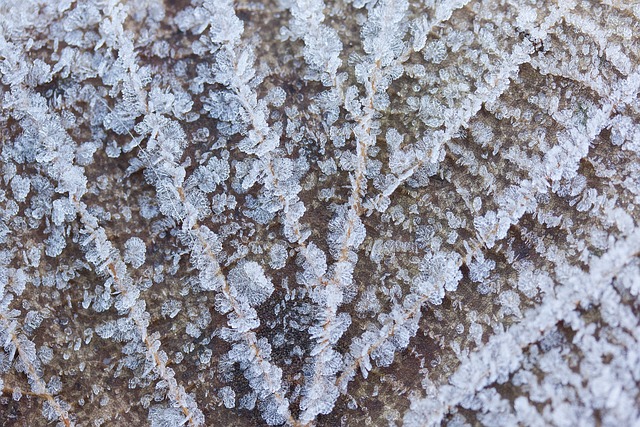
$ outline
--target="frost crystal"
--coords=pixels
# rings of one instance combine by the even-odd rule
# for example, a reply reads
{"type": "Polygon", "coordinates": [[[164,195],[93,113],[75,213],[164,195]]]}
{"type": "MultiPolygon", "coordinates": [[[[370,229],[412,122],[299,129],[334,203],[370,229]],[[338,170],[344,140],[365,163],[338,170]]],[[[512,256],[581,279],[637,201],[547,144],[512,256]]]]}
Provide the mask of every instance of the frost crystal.
{"type": "Polygon", "coordinates": [[[250,261],[241,263],[229,273],[229,280],[230,284],[238,293],[240,297],[247,300],[249,304],[253,306],[261,304],[270,296],[273,291],[273,285],[265,275],[261,266],[257,262],[250,261]]]}
{"type": "Polygon", "coordinates": [[[132,265],[132,267],[137,268],[144,264],[146,252],[146,248],[144,243],[139,237],[133,237],[129,239],[125,244],[124,261],[132,265]]]}

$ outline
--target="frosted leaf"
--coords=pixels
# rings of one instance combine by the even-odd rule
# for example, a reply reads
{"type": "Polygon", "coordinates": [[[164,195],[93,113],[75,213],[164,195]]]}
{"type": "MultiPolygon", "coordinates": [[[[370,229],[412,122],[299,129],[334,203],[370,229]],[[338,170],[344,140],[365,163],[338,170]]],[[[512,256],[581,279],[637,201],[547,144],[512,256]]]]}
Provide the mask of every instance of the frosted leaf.
{"type": "Polygon", "coordinates": [[[109,321],[95,328],[96,333],[103,339],[108,339],[118,335],[119,330],[119,326],[117,322],[113,321],[109,321]]]}
{"type": "Polygon", "coordinates": [[[122,405],[125,393],[94,386],[94,404],[105,406],[88,423],[107,425],[115,407],[150,425],[216,425],[215,404],[228,424],[358,424],[359,411],[373,425],[397,424],[411,398],[405,425],[477,423],[491,425],[601,424],[627,426],[639,419],[636,393],[638,262],[639,155],[637,30],[640,7],[625,1],[568,2],[437,0],[292,0],[246,3],[232,0],[152,1],[63,0],[58,2],[0,1],[0,43],[0,171],[0,377],[14,379],[15,398],[44,397],[44,417],[33,410],[33,424],[68,424],[63,411],[78,410],[69,420],[85,425],[86,395],[71,408],[58,396],[71,397],[69,372],[54,369],[77,360],[80,372],[90,366],[89,356],[109,337],[114,351],[94,362],[106,368],[91,372],[139,390],[140,404],[122,405]],[[420,378],[371,374],[373,366],[400,365],[406,356],[420,378]],[[354,379],[360,369],[373,399],[362,399],[354,379]],[[79,305],[96,315],[60,316],[79,305]],[[408,346],[420,323],[428,337],[408,346]],[[57,326],[39,337],[44,320],[57,326]],[[196,397],[207,407],[208,419],[197,409],[196,397]],[[77,287],[77,298],[66,296],[68,287],[77,287]]]}
{"type": "Polygon", "coordinates": [[[359,94],[358,90],[356,86],[349,86],[345,93],[345,98],[344,102],[345,104],[345,108],[352,114],[358,116],[362,114],[362,105],[359,98],[359,94]]]}
{"type": "Polygon", "coordinates": [[[185,215],[185,207],[177,202],[180,198],[179,192],[175,186],[168,182],[159,182],[157,188],[157,201],[161,212],[165,215],[179,221],[183,219],[185,215]]]}
{"type": "Polygon", "coordinates": [[[176,118],[181,119],[188,117],[188,113],[192,110],[193,102],[190,95],[185,92],[181,91],[177,93],[176,92],[174,101],[172,105],[172,112],[176,118]]]}
{"type": "Polygon", "coordinates": [[[229,283],[241,297],[245,298],[250,305],[254,306],[262,304],[270,296],[274,289],[270,280],[266,277],[262,268],[259,264],[253,261],[241,261],[237,266],[229,272],[228,279],[229,283]]]}
{"type": "Polygon", "coordinates": [[[531,181],[523,180],[519,186],[509,186],[502,196],[496,197],[496,200],[500,206],[501,210],[504,212],[511,222],[516,222],[523,216],[525,212],[529,213],[534,212],[537,204],[534,194],[531,188],[532,186],[531,181]]]}
{"type": "Polygon", "coordinates": [[[219,289],[222,284],[222,279],[219,273],[219,267],[210,262],[206,257],[196,256],[197,263],[202,262],[198,276],[198,282],[201,288],[205,290],[215,290],[219,289]]]}
{"type": "Polygon", "coordinates": [[[149,93],[149,97],[148,102],[150,111],[161,113],[166,113],[170,111],[174,101],[175,97],[171,92],[165,91],[157,87],[153,87],[149,93]]]}
{"type": "Polygon", "coordinates": [[[289,159],[277,158],[273,162],[274,175],[278,177],[279,180],[284,181],[288,180],[292,177],[293,173],[293,162],[289,159]]]}
{"type": "Polygon", "coordinates": [[[418,114],[420,118],[428,127],[435,128],[441,127],[445,122],[445,110],[442,104],[429,95],[421,97],[417,106],[418,114]]]}
{"type": "Polygon", "coordinates": [[[232,328],[231,333],[244,333],[260,327],[260,321],[254,308],[242,302],[241,304],[236,306],[235,311],[229,315],[228,325],[232,328]]]}

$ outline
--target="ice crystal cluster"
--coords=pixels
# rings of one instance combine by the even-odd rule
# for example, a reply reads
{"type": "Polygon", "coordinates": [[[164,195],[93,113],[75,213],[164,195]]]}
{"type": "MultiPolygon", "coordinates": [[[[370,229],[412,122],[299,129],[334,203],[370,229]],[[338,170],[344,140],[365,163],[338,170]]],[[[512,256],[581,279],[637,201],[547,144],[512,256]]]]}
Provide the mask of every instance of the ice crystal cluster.
{"type": "Polygon", "coordinates": [[[411,426],[578,426],[637,426],[640,422],[640,7],[634,0],[593,0],[264,0],[0,0],[0,423],[4,426],[411,426]]]}

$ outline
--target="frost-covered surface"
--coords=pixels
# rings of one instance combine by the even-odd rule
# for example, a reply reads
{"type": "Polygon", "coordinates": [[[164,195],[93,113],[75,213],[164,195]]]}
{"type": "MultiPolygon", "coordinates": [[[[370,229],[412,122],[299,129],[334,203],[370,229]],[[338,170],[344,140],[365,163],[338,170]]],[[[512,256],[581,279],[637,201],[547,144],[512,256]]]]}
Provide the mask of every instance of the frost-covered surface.
{"type": "Polygon", "coordinates": [[[331,1],[129,0],[0,1],[0,419],[2,425],[122,426],[373,425],[601,425],[630,426],[640,424],[640,101],[640,7],[628,1],[425,0],[331,1]]]}

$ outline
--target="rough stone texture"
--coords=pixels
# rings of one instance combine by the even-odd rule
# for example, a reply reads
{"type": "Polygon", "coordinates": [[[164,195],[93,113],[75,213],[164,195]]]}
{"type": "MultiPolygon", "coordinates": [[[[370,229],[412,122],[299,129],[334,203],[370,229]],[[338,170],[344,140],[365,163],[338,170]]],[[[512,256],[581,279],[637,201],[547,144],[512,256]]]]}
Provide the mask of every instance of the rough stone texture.
{"type": "Polygon", "coordinates": [[[355,1],[289,0],[257,2],[129,0],[0,1],[0,355],[0,426],[274,425],[361,426],[408,425],[636,425],[640,420],[640,231],[637,227],[640,203],[640,6],[624,1],[355,1]]]}

